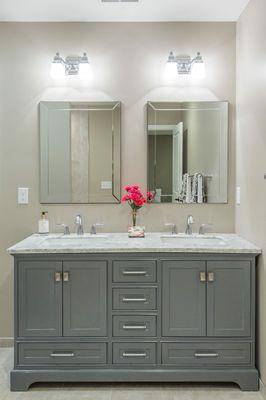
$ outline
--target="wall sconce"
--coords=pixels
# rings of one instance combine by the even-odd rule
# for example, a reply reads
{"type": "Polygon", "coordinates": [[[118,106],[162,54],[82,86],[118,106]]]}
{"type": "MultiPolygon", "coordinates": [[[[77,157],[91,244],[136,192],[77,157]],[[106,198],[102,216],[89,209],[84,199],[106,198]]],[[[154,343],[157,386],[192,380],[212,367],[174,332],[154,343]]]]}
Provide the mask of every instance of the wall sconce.
{"type": "Polygon", "coordinates": [[[84,52],[83,57],[75,56],[69,56],[64,59],[57,52],[53,60],[51,66],[50,74],[53,79],[58,79],[62,78],[66,75],[78,75],[82,78],[88,78],[91,71],[91,67],[86,53],[84,52]]]}
{"type": "Polygon", "coordinates": [[[173,52],[170,52],[166,66],[166,75],[169,77],[175,77],[176,74],[181,75],[190,75],[194,78],[201,79],[205,78],[206,74],[205,64],[201,55],[199,51],[194,59],[189,56],[183,55],[175,56],[173,52]]]}

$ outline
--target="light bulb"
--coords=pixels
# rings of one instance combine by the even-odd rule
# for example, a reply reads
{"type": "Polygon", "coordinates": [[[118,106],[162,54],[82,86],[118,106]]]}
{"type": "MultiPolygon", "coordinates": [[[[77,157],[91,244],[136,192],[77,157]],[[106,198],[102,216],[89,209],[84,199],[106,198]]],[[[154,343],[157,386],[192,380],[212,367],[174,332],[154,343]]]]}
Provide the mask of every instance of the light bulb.
{"type": "Polygon", "coordinates": [[[167,78],[173,78],[177,76],[177,67],[176,62],[172,61],[168,61],[165,66],[165,74],[167,78]]]}
{"type": "Polygon", "coordinates": [[[91,66],[89,62],[83,62],[79,64],[79,76],[83,79],[88,79],[91,75],[91,66]]]}
{"type": "Polygon", "coordinates": [[[55,62],[54,60],[51,64],[50,75],[52,79],[62,79],[65,75],[65,69],[64,65],[60,62],[55,62]]]}
{"type": "Polygon", "coordinates": [[[206,70],[205,63],[202,61],[195,61],[192,66],[191,69],[191,75],[193,79],[204,79],[206,76],[206,70]]]}
{"type": "Polygon", "coordinates": [[[173,78],[177,76],[177,66],[175,56],[173,52],[171,51],[168,57],[167,64],[166,62],[165,69],[165,76],[168,78],[173,78]]]}

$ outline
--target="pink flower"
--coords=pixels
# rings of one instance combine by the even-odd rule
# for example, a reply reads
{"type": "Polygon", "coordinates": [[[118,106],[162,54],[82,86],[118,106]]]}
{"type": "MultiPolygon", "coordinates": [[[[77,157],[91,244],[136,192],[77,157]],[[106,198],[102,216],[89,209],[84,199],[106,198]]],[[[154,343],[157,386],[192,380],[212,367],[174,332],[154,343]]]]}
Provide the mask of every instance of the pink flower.
{"type": "Polygon", "coordinates": [[[150,191],[148,191],[147,194],[147,198],[148,200],[152,200],[154,196],[152,192],[150,191]]]}
{"type": "Polygon", "coordinates": [[[140,196],[140,194],[138,193],[134,193],[133,191],[130,196],[132,201],[136,201],[139,200],[140,196]]]}
{"type": "Polygon", "coordinates": [[[123,201],[121,202],[125,202],[130,200],[130,195],[127,194],[123,196],[121,200],[123,201]]]}
{"type": "Polygon", "coordinates": [[[139,185],[128,185],[123,189],[125,189],[127,193],[122,197],[122,202],[128,202],[132,209],[137,211],[141,207],[148,202],[150,204],[153,197],[153,193],[151,192],[147,192],[146,197],[142,194],[141,190],[139,185]]]}

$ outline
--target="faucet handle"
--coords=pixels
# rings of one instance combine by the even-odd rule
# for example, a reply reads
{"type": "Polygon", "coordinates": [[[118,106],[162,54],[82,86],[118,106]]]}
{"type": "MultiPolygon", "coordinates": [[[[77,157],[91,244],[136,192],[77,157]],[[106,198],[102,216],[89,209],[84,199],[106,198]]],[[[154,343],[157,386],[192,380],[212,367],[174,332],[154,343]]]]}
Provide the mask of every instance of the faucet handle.
{"type": "Polygon", "coordinates": [[[77,235],[83,235],[84,233],[83,223],[82,220],[82,216],[78,214],[79,215],[76,215],[74,222],[76,226],[77,224],[77,235]]]}
{"type": "Polygon", "coordinates": [[[205,224],[201,224],[199,230],[199,234],[204,234],[204,230],[210,228],[208,229],[213,229],[213,226],[215,226],[211,223],[203,223],[205,224]]]}
{"type": "Polygon", "coordinates": [[[171,233],[173,234],[177,234],[177,229],[176,224],[172,223],[165,223],[165,225],[164,223],[165,227],[170,227],[171,229],[171,233]]]}
{"type": "Polygon", "coordinates": [[[78,225],[82,224],[82,219],[81,215],[76,215],[74,222],[77,226],[78,225]]]}
{"type": "Polygon", "coordinates": [[[104,224],[102,223],[95,223],[93,224],[92,224],[90,232],[92,234],[97,234],[97,228],[100,227],[98,228],[104,227],[104,224]]]}
{"type": "Polygon", "coordinates": [[[57,223],[56,226],[61,227],[65,228],[64,229],[64,235],[70,235],[70,231],[69,226],[63,223],[57,223]]]}
{"type": "Polygon", "coordinates": [[[194,219],[192,215],[188,215],[187,220],[187,224],[192,225],[190,224],[194,224],[194,219]]]}

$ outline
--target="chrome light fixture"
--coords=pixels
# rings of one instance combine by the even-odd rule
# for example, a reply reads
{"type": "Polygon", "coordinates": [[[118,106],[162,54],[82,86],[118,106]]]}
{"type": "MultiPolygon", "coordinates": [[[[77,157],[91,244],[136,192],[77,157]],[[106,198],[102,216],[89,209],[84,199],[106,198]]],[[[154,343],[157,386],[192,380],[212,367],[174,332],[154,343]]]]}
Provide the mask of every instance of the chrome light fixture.
{"type": "Polygon", "coordinates": [[[191,74],[192,78],[201,79],[205,78],[206,74],[205,64],[201,55],[199,51],[194,59],[187,55],[183,55],[175,56],[173,52],[170,52],[166,65],[166,69],[165,72],[168,77],[173,77],[177,75],[175,74],[182,75],[187,75],[191,74]]]}
{"type": "Polygon", "coordinates": [[[51,66],[50,74],[53,79],[59,79],[67,75],[78,75],[82,78],[87,78],[90,74],[90,64],[86,53],[84,52],[83,56],[69,56],[63,59],[58,52],[53,59],[51,66]]]}

